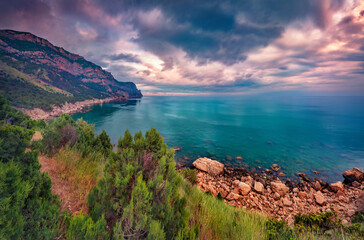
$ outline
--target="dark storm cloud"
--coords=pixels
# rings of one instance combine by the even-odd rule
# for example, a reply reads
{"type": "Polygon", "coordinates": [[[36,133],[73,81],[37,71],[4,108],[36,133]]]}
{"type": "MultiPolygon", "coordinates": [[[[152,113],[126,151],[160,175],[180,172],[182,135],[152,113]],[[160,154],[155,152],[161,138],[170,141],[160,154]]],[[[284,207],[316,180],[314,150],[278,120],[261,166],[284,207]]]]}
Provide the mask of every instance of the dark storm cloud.
{"type": "Polygon", "coordinates": [[[343,10],[342,17],[335,24],[333,20],[336,12],[347,8],[347,0],[212,0],[206,1],[184,0],[57,0],[14,0],[0,2],[0,28],[9,28],[22,31],[29,31],[71,51],[82,55],[110,71],[120,80],[130,80],[151,85],[155,84],[162,87],[176,85],[175,89],[183,91],[203,89],[203,91],[237,91],[250,88],[263,88],[269,86],[284,86],[280,79],[288,79],[285,86],[299,85],[296,75],[304,82],[307,77],[311,83],[321,78],[330,79],[334,82],[345,79],[346,83],[358,81],[352,74],[361,74],[363,70],[363,40],[364,24],[357,19],[364,16],[364,10],[360,9],[356,12],[343,10]],[[309,35],[315,28],[319,33],[319,42],[309,35]]]}
{"type": "Polygon", "coordinates": [[[124,53],[122,53],[118,54],[106,55],[104,57],[107,59],[114,61],[122,60],[123,61],[129,62],[140,63],[140,60],[137,55],[124,53]]]}

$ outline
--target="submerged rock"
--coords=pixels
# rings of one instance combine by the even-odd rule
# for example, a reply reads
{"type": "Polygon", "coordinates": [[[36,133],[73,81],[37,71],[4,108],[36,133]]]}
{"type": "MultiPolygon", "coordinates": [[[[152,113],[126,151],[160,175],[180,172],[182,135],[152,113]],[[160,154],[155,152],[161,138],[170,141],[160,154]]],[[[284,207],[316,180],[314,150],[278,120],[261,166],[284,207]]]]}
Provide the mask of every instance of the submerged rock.
{"type": "Polygon", "coordinates": [[[209,159],[210,158],[200,158],[193,162],[193,166],[200,170],[208,173],[209,175],[214,176],[221,174],[224,170],[224,164],[221,163],[217,161],[209,159]]]}
{"type": "Polygon", "coordinates": [[[272,170],[277,172],[278,171],[281,169],[279,165],[277,164],[272,164],[270,167],[272,170]]]}

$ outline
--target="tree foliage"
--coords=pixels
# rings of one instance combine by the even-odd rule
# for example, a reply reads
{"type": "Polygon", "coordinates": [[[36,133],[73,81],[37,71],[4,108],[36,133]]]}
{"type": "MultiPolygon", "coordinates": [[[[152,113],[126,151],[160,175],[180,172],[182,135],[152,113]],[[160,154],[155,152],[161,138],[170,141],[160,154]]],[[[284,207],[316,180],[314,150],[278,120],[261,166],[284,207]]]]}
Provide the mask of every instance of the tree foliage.
{"type": "Polygon", "coordinates": [[[196,237],[192,231],[190,231],[188,224],[188,214],[185,208],[186,203],[186,199],[181,197],[178,191],[180,187],[182,179],[175,169],[174,150],[168,150],[161,136],[155,129],[147,131],[144,138],[140,132],[136,134],[133,139],[129,131],[125,131],[124,138],[119,138],[117,153],[111,151],[108,163],[105,165],[105,177],[100,180],[98,184],[89,195],[89,212],[94,222],[97,221],[104,216],[108,226],[111,230],[111,237],[117,239],[174,239],[184,235],[184,238],[192,238],[196,237]]]}

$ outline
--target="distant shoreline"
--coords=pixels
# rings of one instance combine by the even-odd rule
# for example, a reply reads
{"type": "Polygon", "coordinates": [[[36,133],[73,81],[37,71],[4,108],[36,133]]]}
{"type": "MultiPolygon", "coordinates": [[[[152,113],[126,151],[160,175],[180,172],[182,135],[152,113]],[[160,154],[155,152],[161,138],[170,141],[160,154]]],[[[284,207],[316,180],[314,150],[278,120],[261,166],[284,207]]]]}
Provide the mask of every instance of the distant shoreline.
{"type": "Polygon", "coordinates": [[[116,97],[112,97],[101,99],[95,99],[97,98],[81,101],[80,101],[73,103],[69,103],[67,102],[60,106],[51,106],[53,107],[52,111],[46,111],[40,108],[28,109],[21,108],[19,109],[28,115],[34,120],[41,120],[39,119],[48,120],[57,117],[64,113],[69,114],[74,114],[82,111],[86,108],[97,104],[101,104],[110,102],[115,101],[124,101],[130,99],[127,97],[118,96],[116,97]]]}

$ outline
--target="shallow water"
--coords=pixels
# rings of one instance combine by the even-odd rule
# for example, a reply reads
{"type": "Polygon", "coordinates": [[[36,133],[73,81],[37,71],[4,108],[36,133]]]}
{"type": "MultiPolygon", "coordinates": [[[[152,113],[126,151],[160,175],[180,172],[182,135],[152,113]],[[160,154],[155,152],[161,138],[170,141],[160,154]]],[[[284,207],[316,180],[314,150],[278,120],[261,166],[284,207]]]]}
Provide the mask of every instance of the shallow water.
{"type": "Polygon", "coordinates": [[[178,146],[183,148],[176,153],[176,159],[190,165],[198,156],[206,156],[220,161],[232,167],[242,167],[254,168],[259,167],[268,168],[271,164],[276,163],[280,165],[287,177],[294,177],[296,172],[305,172],[309,176],[313,177],[312,169],[320,172],[320,178],[329,181],[342,180],[341,172],[354,167],[364,168],[364,97],[331,97],[283,96],[202,96],[164,97],[145,97],[139,100],[132,99],[125,103],[110,103],[93,106],[91,111],[74,115],[75,119],[82,118],[95,125],[97,134],[105,128],[113,143],[117,143],[118,138],[127,129],[134,133],[140,130],[144,132],[154,127],[161,133],[169,147],[178,146]],[[241,156],[244,160],[235,160],[235,156],[241,156]]]}

